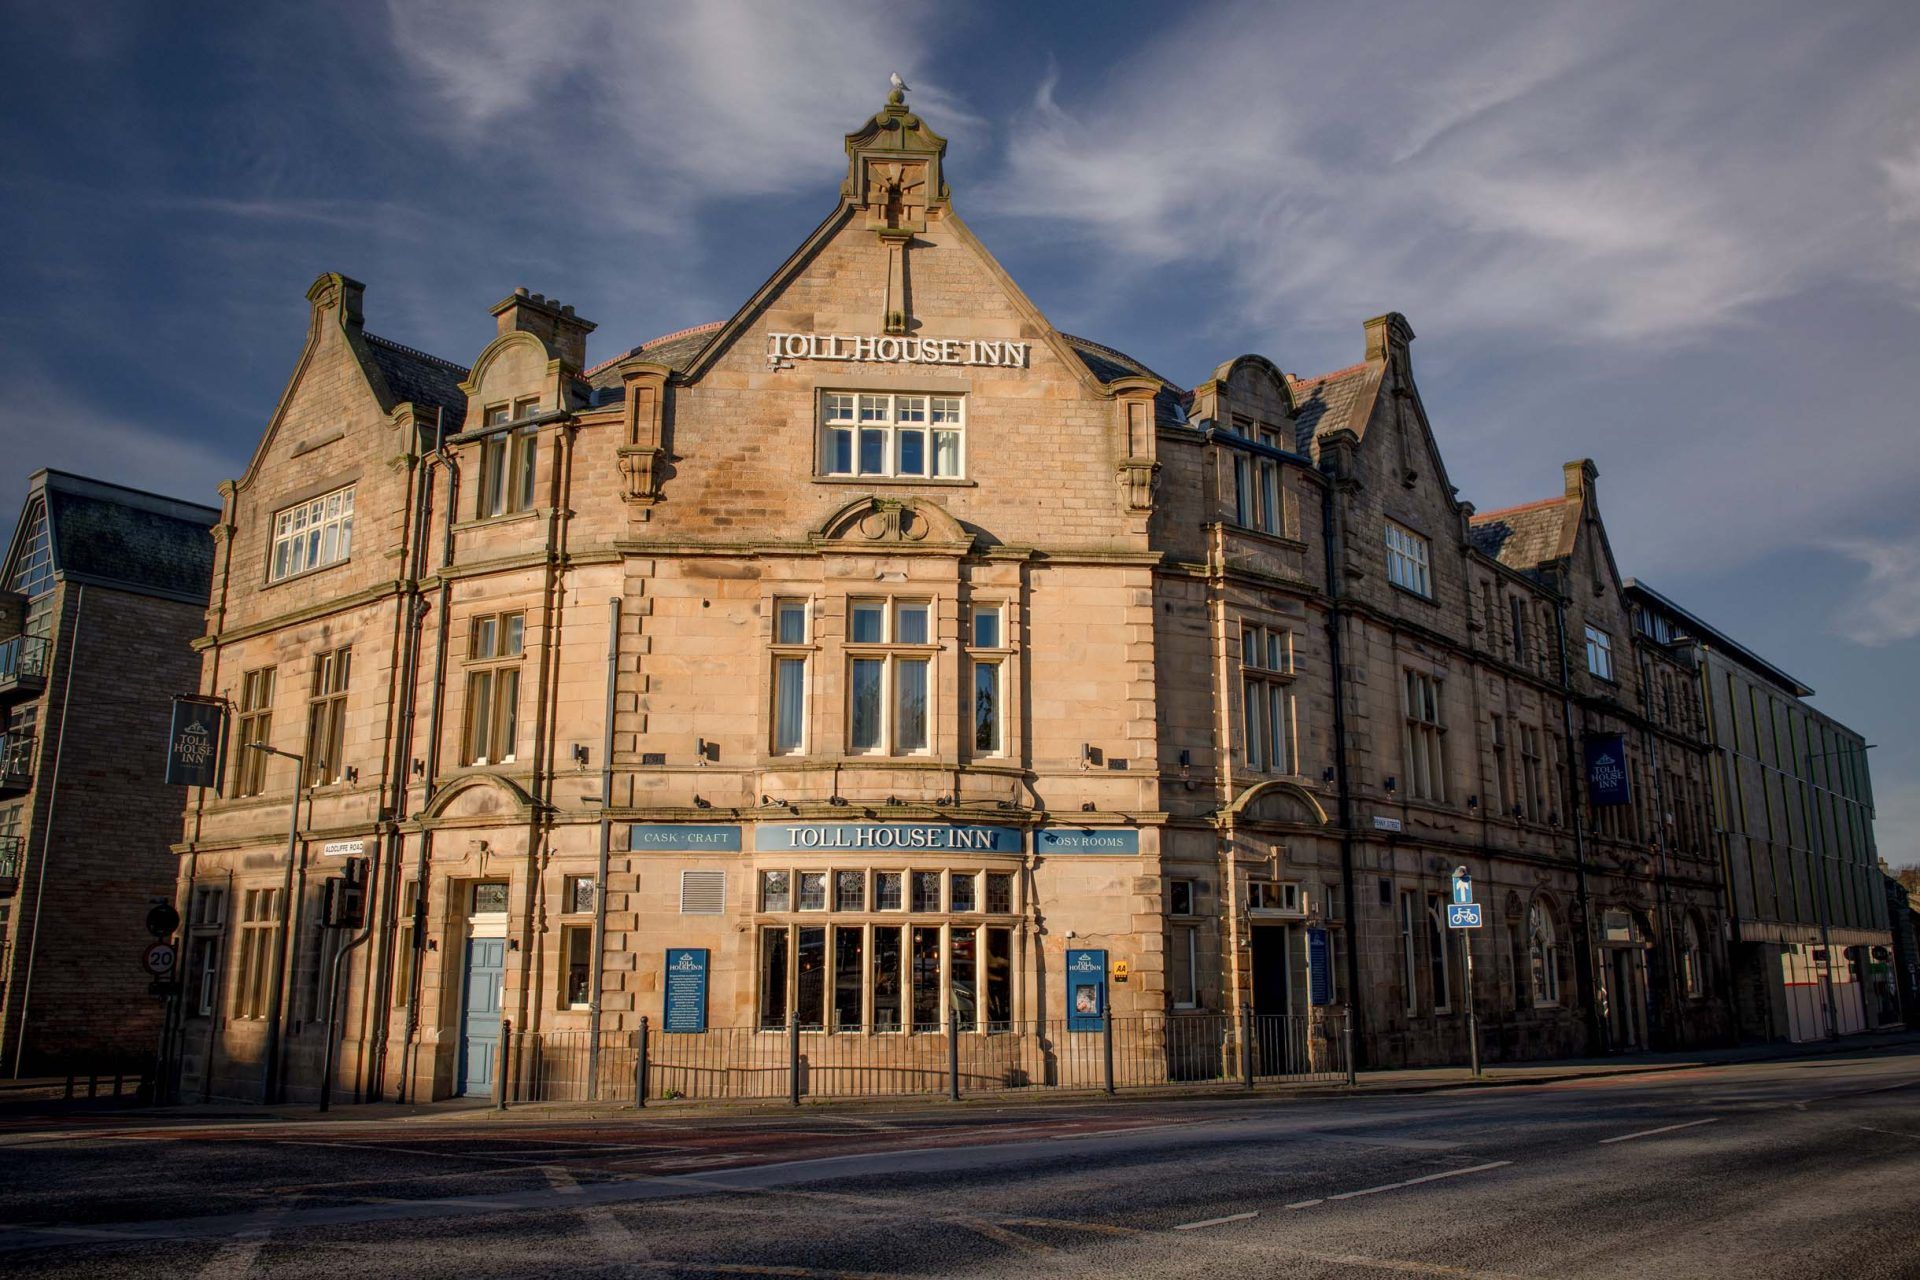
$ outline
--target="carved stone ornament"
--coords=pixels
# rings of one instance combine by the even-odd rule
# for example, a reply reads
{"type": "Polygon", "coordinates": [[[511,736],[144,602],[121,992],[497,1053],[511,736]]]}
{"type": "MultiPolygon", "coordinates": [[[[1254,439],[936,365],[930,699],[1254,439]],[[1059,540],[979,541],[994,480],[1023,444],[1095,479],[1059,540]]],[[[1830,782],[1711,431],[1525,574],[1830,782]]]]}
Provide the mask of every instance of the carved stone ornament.
{"type": "Polygon", "coordinates": [[[618,468],[625,481],[626,500],[635,503],[650,504],[659,500],[665,467],[665,449],[642,446],[622,446],[618,452],[618,468]]]}
{"type": "Polygon", "coordinates": [[[952,516],[928,500],[866,496],[842,508],[822,524],[812,536],[816,543],[938,548],[966,547],[972,543],[972,537],[952,516]]]}

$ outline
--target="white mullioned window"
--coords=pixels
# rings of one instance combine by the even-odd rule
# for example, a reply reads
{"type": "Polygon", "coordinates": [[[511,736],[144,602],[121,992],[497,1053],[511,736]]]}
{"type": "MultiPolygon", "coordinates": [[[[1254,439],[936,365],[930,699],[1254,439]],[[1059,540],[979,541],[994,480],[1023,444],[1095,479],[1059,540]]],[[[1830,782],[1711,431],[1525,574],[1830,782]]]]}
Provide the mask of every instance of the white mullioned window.
{"type": "Polygon", "coordinates": [[[1452,992],[1450,978],[1450,957],[1449,930],[1445,923],[1445,897],[1437,893],[1429,893],[1426,914],[1432,1013],[1438,1014],[1451,1012],[1452,992]]]}
{"type": "Polygon", "coordinates": [[[811,632],[809,602],[799,599],[779,599],[774,602],[773,654],[772,751],[779,755],[801,754],[807,749],[807,691],[811,632]]]}
{"type": "Polygon", "coordinates": [[[1430,540],[1389,519],[1384,526],[1388,582],[1424,597],[1432,599],[1430,540]]]}
{"type": "Polygon", "coordinates": [[[965,475],[965,397],[948,395],[823,391],[820,398],[819,474],[825,476],[860,476],[907,479],[958,479],[965,475]]]}
{"type": "Polygon", "coordinates": [[[517,748],[517,715],[524,650],[524,613],[476,616],[470,625],[464,762],[471,765],[498,764],[515,761],[517,748]]]}
{"type": "Polygon", "coordinates": [[[269,567],[269,581],[277,581],[348,560],[351,554],[355,485],[348,486],[280,511],[275,515],[273,541],[269,567]]]}
{"type": "Polygon", "coordinates": [[[1588,671],[1594,676],[1609,681],[1614,679],[1614,671],[1612,641],[1610,633],[1590,625],[1584,627],[1588,671]]]}
{"type": "Polygon", "coordinates": [[[921,754],[929,750],[931,737],[931,695],[934,642],[931,602],[878,598],[848,600],[847,639],[849,680],[848,731],[849,750],[864,754],[921,754]]]}
{"type": "MultiPolygon", "coordinates": [[[[528,510],[533,507],[538,427],[524,426],[510,431],[500,431],[488,436],[481,443],[476,517],[484,518],[528,510]]],[[[534,416],[539,410],[538,398],[527,398],[512,403],[490,406],[484,413],[484,425],[493,429],[534,416]]]]}
{"type": "Polygon", "coordinates": [[[1560,1002],[1559,969],[1559,947],[1552,913],[1542,901],[1534,901],[1528,912],[1528,949],[1531,993],[1535,1007],[1555,1006],[1560,1002]]]}
{"type": "Polygon", "coordinates": [[[1293,744],[1293,700],[1290,690],[1293,671],[1292,635],[1284,630],[1260,626],[1245,626],[1242,633],[1242,703],[1248,768],[1286,774],[1295,771],[1293,744]]]}
{"type": "Polygon", "coordinates": [[[276,888],[246,889],[243,900],[244,908],[239,930],[238,976],[233,995],[233,1016],[237,1019],[260,1019],[265,1017],[269,1006],[271,984],[278,980],[272,943],[279,912],[280,889],[276,888]]]}
{"type": "Polygon", "coordinates": [[[1409,799],[1442,802],[1446,800],[1444,733],[1442,714],[1442,681],[1424,673],[1408,670],[1404,674],[1404,694],[1405,728],[1404,743],[1406,793],[1409,799]]]}

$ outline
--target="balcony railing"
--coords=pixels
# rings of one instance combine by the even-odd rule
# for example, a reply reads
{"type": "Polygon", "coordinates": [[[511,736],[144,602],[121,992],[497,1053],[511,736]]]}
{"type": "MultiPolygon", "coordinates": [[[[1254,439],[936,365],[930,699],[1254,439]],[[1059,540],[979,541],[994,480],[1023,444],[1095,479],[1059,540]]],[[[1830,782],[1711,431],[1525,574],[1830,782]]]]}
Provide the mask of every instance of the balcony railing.
{"type": "Polygon", "coordinates": [[[35,739],[33,735],[15,732],[0,735],[0,798],[24,794],[31,786],[35,739]]]}
{"type": "Polygon", "coordinates": [[[20,865],[24,852],[24,836],[0,836],[0,898],[11,897],[17,892],[20,865]]]}
{"type": "Polygon", "coordinates": [[[0,641],[0,695],[20,693],[36,694],[44,689],[50,651],[49,641],[44,637],[22,634],[0,641]]]}

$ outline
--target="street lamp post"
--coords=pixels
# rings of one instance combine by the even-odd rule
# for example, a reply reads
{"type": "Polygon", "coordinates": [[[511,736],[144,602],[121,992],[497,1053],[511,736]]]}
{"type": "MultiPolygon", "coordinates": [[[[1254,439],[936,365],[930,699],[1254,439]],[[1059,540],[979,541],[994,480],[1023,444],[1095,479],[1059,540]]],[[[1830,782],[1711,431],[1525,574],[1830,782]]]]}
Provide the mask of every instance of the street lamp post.
{"type": "Polygon", "coordinates": [[[263,1071],[262,1104],[273,1104],[280,1086],[281,1030],[286,982],[291,967],[289,954],[289,920],[299,828],[299,808],[306,775],[306,759],[303,754],[289,752],[258,742],[249,742],[247,748],[294,760],[297,771],[289,822],[286,862],[275,933],[275,971],[269,999],[267,1044],[263,1071]]]}

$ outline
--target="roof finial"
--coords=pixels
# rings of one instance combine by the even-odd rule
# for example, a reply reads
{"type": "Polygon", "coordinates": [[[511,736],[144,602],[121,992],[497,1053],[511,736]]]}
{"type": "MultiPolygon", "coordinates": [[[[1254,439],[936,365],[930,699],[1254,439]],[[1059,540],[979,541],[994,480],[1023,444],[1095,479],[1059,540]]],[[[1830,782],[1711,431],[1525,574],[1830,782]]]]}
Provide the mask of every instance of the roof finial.
{"type": "Polygon", "coordinates": [[[904,103],[904,94],[910,90],[907,85],[897,71],[890,74],[890,83],[892,87],[892,91],[889,96],[889,102],[896,104],[904,103]]]}

